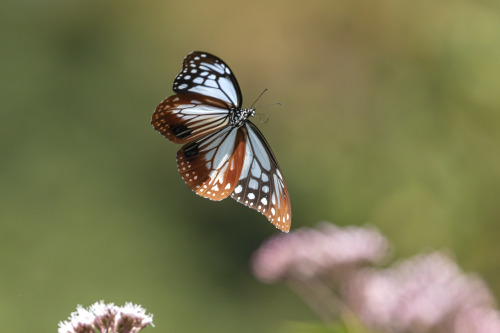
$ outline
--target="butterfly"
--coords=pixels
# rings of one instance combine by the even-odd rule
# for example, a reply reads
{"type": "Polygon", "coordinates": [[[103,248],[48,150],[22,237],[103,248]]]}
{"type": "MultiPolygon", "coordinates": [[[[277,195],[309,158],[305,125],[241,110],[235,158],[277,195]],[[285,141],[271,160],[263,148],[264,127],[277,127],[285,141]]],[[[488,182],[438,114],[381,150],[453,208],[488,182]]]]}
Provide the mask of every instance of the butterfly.
{"type": "Polygon", "coordinates": [[[220,58],[205,52],[192,52],[184,58],[181,71],[174,80],[173,89],[176,94],[165,99],[157,107],[153,114],[151,123],[155,129],[172,142],[185,144],[177,153],[178,170],[186,183],[198,195],[212,200],[219,201],[230,196],[237,201],[263,214],[279,229],[285,232],[289,232],[291,220],[291,209],[289,195],[281,172],[275,157],[262,133],[248,118],[255,115],[255,108],[242,109],[242,96],[237,80],[230,68],[220,58]]]}

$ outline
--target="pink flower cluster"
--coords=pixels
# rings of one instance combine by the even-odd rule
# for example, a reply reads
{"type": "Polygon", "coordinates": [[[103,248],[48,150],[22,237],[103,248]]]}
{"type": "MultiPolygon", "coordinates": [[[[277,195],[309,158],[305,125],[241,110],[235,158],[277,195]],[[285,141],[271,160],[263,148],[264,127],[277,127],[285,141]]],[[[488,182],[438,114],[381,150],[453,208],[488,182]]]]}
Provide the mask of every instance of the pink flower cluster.
{"type": "Polygon", "coordinates": [[[387,241],[376,229],[368,227],[354,227],[340,228],[330,223],[322,223],[318,229],[303,228],[290,233],[277,235],[262,245],[253,256],[252,267],[255,276],[264,282],[274,282],[278,280],[292,279],[299,280],[307,279],[313,276],[344,270],[350,267],[365,263],[374,263],[379,262],[387,256],[389,246],[387,241]]]}
{"type": "Polygon", "coordinates": [[[136,305],[131,303],[126,303],[123,307],[116,306],[112,303],[106,304],[102,301],[95,303],[86,309],[79,305],[76,312],[72,313],[68,321],[59,322],[59,328],[58,333],[137,333],[148,325],[153,325],[152,320],[152,315],[147,315],[145,310],[140,305],[136,305]]]}
{"type": "Polygon", "coordinates": [[[388,257],[390,247],[386,239],[375,228],[349,227],[342,228],[324,223],[316,229],[300,229],[285,235],[276,236],[265,243],[257,250],[253,258],[252,265],[255,276],[263,282],[286,281],[324,320],[333,320],[330,309],[337,311],[337,317],[345,310],[354,314],[370,329],[380,332],[400,333],[404,332],[425,333],[491,333],[500,332],[500,312],[496,310],[494,298],[484,281],[479,276],[462,272],[450,256],[442,252],[426,253],[396,264],[383,270],[372,266],[388,257]]]}
{"type": "Polygon", "coordinates": [[[359,272],[352,281],[348,282],[348,289],[345,294],[346,302],[355,313],[370,327],[389,332],[443,332],[455,333],[464,332],[473,333],[500,332],[500,321],[496,321],[496,330],[480,330],[479,327],[463,331],[464,324],[475,325],[470,319],[463,322],[465,317],[475,314],[476,318],[482,315],[482,309],[488,309],[494,312],[495,301],[487,286],[478,276],[463,273],[450,257],[440,252],[434,252],[429,254],[421,255],[384,270],[366,269],[359,272]]]}

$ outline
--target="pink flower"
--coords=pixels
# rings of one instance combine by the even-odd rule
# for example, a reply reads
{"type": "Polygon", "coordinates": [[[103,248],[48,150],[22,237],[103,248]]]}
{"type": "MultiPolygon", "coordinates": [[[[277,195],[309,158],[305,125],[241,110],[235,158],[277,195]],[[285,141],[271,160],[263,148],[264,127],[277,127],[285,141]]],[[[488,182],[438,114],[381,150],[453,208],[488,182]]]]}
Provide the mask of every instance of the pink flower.
{"type": "Polygon", "coordinates": [[[453,333],[491,333],[500,332],[500,312],[488,307],[478,307],[476,308],[470,308],[458,314],[454,322],[453,333]]]}
{"type": "Polygon", "coordinates": [[[419,256],[399,264],[393,268],[378,271],[372,270],[361,273],[350,283],[347,293],[348,304],[370,327],[395,332],[409,331],[416,332],[424,332],[444,326],[464,309],[480,306],[492,306],[494,301],[490,291],[480,278],[476,276],[463,274],[459,268],[449,257],[442,253],[438,252],[419,256]]]}
{"type": "Polygon", "coordinates": [[[387,256],[389,246],[387,241],[376,229],[368,227],[351,227],[341,228],[329,223],[322,223],[318,229],[303,228],[289,233],[275,236],[261,246],[254,255],[252,262],[253,274],[263,282],[273,282],[287,279],[302,280],[320,275],[327,274],[364,263],[378,262],[387,256]]]}

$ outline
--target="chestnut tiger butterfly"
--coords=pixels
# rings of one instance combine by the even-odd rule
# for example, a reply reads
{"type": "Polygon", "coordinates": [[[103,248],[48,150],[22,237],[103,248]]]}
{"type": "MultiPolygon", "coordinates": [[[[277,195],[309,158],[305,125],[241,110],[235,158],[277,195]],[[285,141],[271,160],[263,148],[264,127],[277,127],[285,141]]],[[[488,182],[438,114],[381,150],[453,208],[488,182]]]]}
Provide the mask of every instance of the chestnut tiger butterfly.
{"type": "Polygon", "coordinates": [[[291,210],[289,196],[283,177],[276,159],[264,136],[248,118],[255,115],[255,108],[246,109],[242,108],[242,95],[236,79],[229,67],[220,58],[205,52],[192,52],[185,57],[181,72],[174,80],[173,89],[176,94],[165,99],[157,107],[152,117],[152,124],[155,129],[172,142],[185,144],[177,153],[178,169],[186,184],[199,195],[212,200],[219,201],[231,195],[233,199],[263,214],[279,229],[285,232],[289,232],[291,220],[291,210]]]}

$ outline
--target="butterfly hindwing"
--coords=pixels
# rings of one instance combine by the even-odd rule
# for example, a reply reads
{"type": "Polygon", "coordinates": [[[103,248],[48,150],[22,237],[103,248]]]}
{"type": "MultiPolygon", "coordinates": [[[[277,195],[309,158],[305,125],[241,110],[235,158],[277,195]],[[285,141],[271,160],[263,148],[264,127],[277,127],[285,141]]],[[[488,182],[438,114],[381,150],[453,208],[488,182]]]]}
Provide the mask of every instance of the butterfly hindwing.
{"type": "Polygon", "coordinates": [[[244,130],[232,127],[227,127],[223,129],[191,143],[185,145],[177,152],[177,162],[179,171],[188,186],[199,195],[214,200],[218,201],[227,197],[232,193],[238,182],[243,165],[245,150],[245,135],[244,130]]]}
{"type": "Polygon", "coordinates": [[[195,51],[186,56],[183,62],[183,68],[180,74],[176,78],[173,85],[173,89],[177,94],[181,94],[189,92],[196,93],[218,99],[231,105],[231,107],[240,107],[242,102],[242,98],[240,89],[236,79],[231,70],[222,60],[208,53],[195,51]]]}
{"type": "Polygon", "coordinates": [[[285,232],[289,232],[291,220],[291,210],[288,192],[285,184],[278,164],[267,142],[261,132],[248,120],[243,127],[247,131],[245,156],[242,169],[238,183],[231,195],[233,199],[253,209],[257,210],[267,217],[276,227],[285,232]]]}
{"type": "Polygon", "coordinates": [[[154,113],[152,119],[152,124],[154,128],[171,141],[178,143],[184,143],[195,140],[222,128],[228,125],[229,119],[229,114],[228,105],[220,100],[193,93],[174,95],[167,98],[159,104],[154,113]]]}

